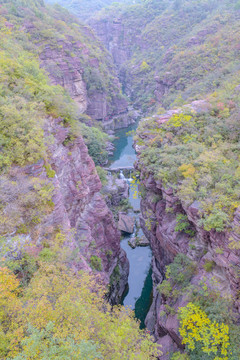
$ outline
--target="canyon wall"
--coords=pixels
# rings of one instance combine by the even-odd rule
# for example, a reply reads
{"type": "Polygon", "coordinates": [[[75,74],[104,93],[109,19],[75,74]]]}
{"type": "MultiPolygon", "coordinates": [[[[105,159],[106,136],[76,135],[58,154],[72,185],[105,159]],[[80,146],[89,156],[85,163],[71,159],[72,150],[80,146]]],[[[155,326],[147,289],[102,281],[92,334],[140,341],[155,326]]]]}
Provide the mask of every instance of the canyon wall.
{"type": "Polygon", "coordinates": [[[9,232],[8,239],[9,244],[17,236],[20,240],[17,251],[20,249],[36,255],[42,251],[47,243],[51,244],[57,233],[63,234],[66,247],[70,252],[66,261],[75,271],[84,270],[90,272],[97,271],[105,285],[111,284],[111,291],[109,295],[110,302],[114,304],[119,302],[127,284],[128,276],[128,261],[125,253],[120,247],[120,233],[117,228],[112,214],[100,192],[102,186],[93,161],[89,155],[83,140],[80,136],[69,142],[69,129],[62,126],[62,119],[49,117],[45,123],[44,131],[46,139],[51,137],[51,142],[48,148],[49,156],[48,162],[41,160],[24,168],[13,167],[7,179],[1,178],[1,188],[9,198],[6,201],[5,214],[12,218],[11,228],[0,230],[9,232]],[[32,226],[28,228],[29,216],[25,208],[35,209],[34,198],[38,184],[44,187],[39,188],[39,193],[43,199],[47,196],[44,191],[51,189],[51,199],[46,202],[43,215],[39,218],[39,202],[37,210],[38,216],[32,226]],[[17,195],[16,187],[20,189],[20,196],[24,195],[24,200],[17,195]],[[19,218],[14,219],[16,210],[19,218]],[[14,192],[12,187],[14,182],[14,192]]]}
{"type": "MultiPolygon", "coordinates": [[[[173,300],[172,295],[166,296],[159,286],[166,277],[166,266],[172,263],[178,254],[184,254],[196,267],[189,282],[190,287],[195,288],[207,286],[209,293],[206,298],[212,299],[211,291],[230,301],[233,301],[233,317],[237,323],[240,318],[240,309],[239,292],[240,288],[239,267],[240,251],[228,245],[233,239],[236,243],[240,241],[239,229],[240,225],[240,208],[236,209],[230,229],[220,232],[214,230],[206,231],[200,223],[201,213],[201,204],[195,200],[189,207],[180,200],[173,188],[164,186],[161,180],[156,180],[155,175],[138,160],[136,166],[140,173],[141,184],[144,188],[141,203],[141,216],[140,223],[145,235],[149,239],[153,253],[153,303],[146,320],[146,325],[163,347],[163,355],[160,360],[167,360],[173,351],[183,350],[182,340],[178,330],[179,326],[178,309],[185,306],[191,300],[191,292],[181,293],[176,285],[170,292],[178,291],[177,297],[173,300]],[[188,226],[188,231],[177,229],[178,223],[177,215],[181,214],[186,219],[188,226]]],[[[147,143],[154,137],[154,133],[150,131],[142,133],[138,129],[138,136],[142,141],[142,145],[135,145],[139,158],[147,143]]],[[[177,110],[175,110],[154,118],[159,126],[170,119],[177,110]]],[[[196,108],[207,111],[207,103],[202,100],[191,105],[196,108]]]]}
{"type": "Polygon", "coordinates": [[[90,28],[85,25],[80,25],[77,32],[62,36],[57,33],[54,40],[46,34],[43,38],[37,34],[37,28],[34,23],[28,20],[23,23],[23,30],[30,34],[33,40],[37,37],[36,43],[41,65],[46,71],[53,85],[60,85],[65,88],[76,103],[80,114],[85,114],[89,117],[85,121],[91,125],[91,119],[95,120],[100,122],[106,130],[110,129],[112,130],[121,128],[135,122],[135,118],[128,111],[128,102],[121,92],[121,88],[112,59],[101,43],[97,39],[90,28]]]}

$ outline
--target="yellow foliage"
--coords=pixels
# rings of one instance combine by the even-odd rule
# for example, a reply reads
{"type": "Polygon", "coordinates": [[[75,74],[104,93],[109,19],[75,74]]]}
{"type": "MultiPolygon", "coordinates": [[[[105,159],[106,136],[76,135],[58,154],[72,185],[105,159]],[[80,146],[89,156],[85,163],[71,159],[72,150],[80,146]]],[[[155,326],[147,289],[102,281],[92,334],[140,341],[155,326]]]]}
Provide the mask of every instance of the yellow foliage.
{"type": "Polygon", "coordinates": [[[220,324],[215,321],[211,322],[204,311],[203,311],[197,306],[190,302],[186,307],[180,308],[179,312],[180,316],[180,327],[179,332],[183,339],[183,344],[186,344],[190,350],[194,350],[196,341],[202,344],[201,350],[205,353],[209,354],[213,353],[217,356],[213,360],[222,359],[227,359],[229,343],[229,330],[228,325],[220,324]]]}
{"type": "Polygon", "coordinates": [[[192,116],[190,115],[186,115],[182,113],[178,114],[175,114],[171,117],[167,123],[167,126],[172,127],[170,126],[176,127],[180,127],[188,123],[192,118],[192,116]]]}
{"type": "Polygon", "coordinates": [[[184,164],[179,167],[179,170],[185,178],[193,177],[195,173],[196,169],[195,168],[192,164],[184,164]]]}
{"type": "MultiPolygon", "coordinates": [[[[15,296],[15,302],[19,302],[18,309],[12,317],[13,311],[5,306],[2,311],[4,318],[11,318],[12,324],[10,330],[0,328],[0,339],[2,334],[10,335],[5,347],[8,351],[8,357],[15,355],[17,350],[20,351],[19,344],[27,335],[28,324],[39,330],[46,328],[49,323],[53,323],[52,336],[63,341],[70,337],[77,343],[81,343],[82,340],[94,342],[99,348],[100,352],[105,360],[133,359],[146,360],[154,359],[159,353],[158,346],[153,343],[150,336],[144,331],[140,330],[132,311],[121,306],[112,308],[104,299],[105,295],[105,289],[101,284],[100,278],[96,279],[84,272],[77,275],[60,263],[52,264],[45,263],[35,275],[21,300],[15,296]],[[19,333],[15,334],[17,329],[19,333]]],[[[12,294],[18,287],[18,280],[5,268],[1,275],[3,292],[5,301],[7,294],[12,294]]],[[[5,356],[6,352],[1,351],[0,355],[5,356]]]]}

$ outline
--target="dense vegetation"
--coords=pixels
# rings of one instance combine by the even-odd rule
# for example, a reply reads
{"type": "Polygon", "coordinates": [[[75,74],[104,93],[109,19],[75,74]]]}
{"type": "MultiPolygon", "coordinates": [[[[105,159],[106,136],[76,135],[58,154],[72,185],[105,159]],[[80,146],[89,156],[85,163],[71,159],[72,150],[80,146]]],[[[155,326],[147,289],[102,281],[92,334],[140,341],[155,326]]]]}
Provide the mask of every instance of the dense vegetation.
{"type": "MultiPolygon", "coordinates": [[[[0,358],[9,360],[52,359],[148,359],[155,358],[158,351],[147,332],[139,330],[139,325],[131,311],[122,307],[112,308],[105,300],[106,289],[101,283],[101,279],[70,269],[69,265],[76,255],[68,242],[72,234],[61,233],[58,226],[44,226],[43,230],[40,226],[54,209],[53,197],[55,172],[49,163],[51,158],[50,146],[54,140],[53,135],[49,136],[46,130],[49,124],[54,118],[60,121],[62,128],[68,127],[69,143],[82,134],[89,146],[89,150],[97,162],[107,155],[103,152],[106,138],[100,130],[80,123],[84,117],[78,110],[71,98],[62,87],[52,85],[39,63],[38,56],[45,45],[58,46],[58,39],[72,34],[89,46],[90,56],[99,51],[100,57],[104,57],[95,41],[88,43],[90,39],[81,26],[72,24],[72,18],[65,11],[58,8],[46,8],[42,1],[17,1],[0,1],[0,175],[0,358]],[[39,161],[45,164],[46,177],[28,176],[24,170],[39,161]],[[34,29],[29,33],[24,26],[34,21],[34,29]],[[37,249],[36,242],[41,238],[41,249],[37,249]]],[[[91,265],[95,273],[102,270],[100,259],[92,256],[91,265]]],[[[110,81],[106,74],[103,81],[110,81]]],[[[89,62],[87,58],[82,61],[89,62]]]]}
{"type": "Polygon", "coordinates": [[[142,163],[146,170],[152,172],[157,180],[161,180],[165,187],[171,186],[184,204],[190,205],[195,201],[202,215],[198,226],[204,225],[205,230],[215,229],[220,232],[231,226],[231,222],[236,209],[240,206],[239,196],[240,190],[239,157],[239,142],[238,117],[240,100],[238,90],[234,89],[237,82],[227,83],[224,90],[209,97],[210,111],[195,113],[189,109],[183,108],[181,113],[173,115],[168,121],[161,125],[153,118],[143,122],[138,130],[140,137],[137,141],[138,145],[144,145],[144,149],[141,154],[142,163]],[[148,139],[143,141],[144,133],[148,139]]]}
{"type": "MultiPolygon", "coordinates": [[[[43,71],[39,69],[39,64],[36,58],[44,53],[45,48],[51,49],[68,63],[69,59],[77,59],[83,70],[83,77],[89,95],[96,90],[106,93],[110,105],[112,97],[117,94],[121,97],[118,87],[115,82],[115,74],[110,57],[93,35],[90,29],[80,23],[65,10],[58,6],[54,7],[46,7],[42,1],[25,2],[21,0],[9,1],[3,1],[0,12],[1,16],[2,36],[2,45],[5,52],[2,57],[2,70],[5,74],[3,86],[8,86],[8,82],[13,82],[12,87],[3,93],[5,99],[9,99],[9,91],[15,94],[14,81],[18,81],[19,91],[27,98],[30,94],[34,99],[36,104],[29,109],[25,109],[26,114],[25,118],[26,124],[32,132],[31,141],[35,143],[35,151],[30,152],[35,161],[40,157],[39,152],[41,147],[39,138],[42,131],[40,121],[37,123],[38,129],[32,125],[31,115],[37,117],[43,101],[48,115],[62,116],[65,123],[77,120],[88,124],[93,122],[88,116],[79,113],[68,95],[59,87],[51,87],[43,71]],[[10,71],[13,65],[16,73],[10,71]],[[93,67],[90,61],[95,61],[93,67]],[[10,63],[6,58],[11,58],[10,63]],[[3,28],[6,21],[6,29],[3,28]]],[[[99,129],[93,129],[94,134],[85,125],[82,129],[83,134],[95,162],[101,164],[106,162],[106,143],[108,139],[102,132],[99,123],[94,124],[99,129]],[[94,136],[95,148],[91,145],[94,136]]],[[[54,79],[61,78],[62,74],[56,59],[54,64],[47,66],[47,70],[54,79]]],[[[20,150],[20,142],[24,143],[25,139],[19,137],[15,153],[19,157],[23,156],[22,151],[30,153],[28,148],[20,150]]],[[[15,156],[8,150],[16,140],[11,132],[4,136],[12,136],[7,149],[8,155],[3,157],[6,164],[8,157],[15,156]]],[[[14,106],[18,108],[23,105],[17,105],[17,101],[13,100],[14,106]]],[[[71,74],[71,64],[68,70],[71,74]]]]}
{"type": "Polygon", "coordinates": [[[171,360],[205,360],[226,359],[237,360],[240,355],[240,341],[238,338],[239,327],[234,323],[234,316],[231,309],[232,303],[231,299],[223,298],[219,291],[213,289],[209,283],[204,279],[199,284],[191,283],[192,277],[198,273],[197,264],[189,259],[185,254],[178,254],[170,265],[166,268],[166,279],[158,286],[158,290],[165,300],[165,310],[159,314],[163,319],[167,314],[174,315],[177,311],[180,322],[180,326],[179,330],[183,339],[183,343],[186,344],[186,352],[185,357],[179,353],[174,354],[171,360]],[[186,306],[177,308],[177,302],[183,298],[189,303],[186,306]]]}
{"type": "MultiPolygon", "coordinates": [[[[24,263],[20,263],[22,278],[21,282],[6,265],[0,267],[0,359],[19,360],[76,359],[110,359],[154,359],[159,352],[157,346],[153,344],[149,335],[144,331],[139,330],[139,325],[134,318],[131,311],[121,306],[112,308],[104,299],[105,295],[105,288],[99,284],[100,280],[83,273],[77,275],[64,264],[72,254],[69,248],[62,247],[62,236],[58,236],[52,244],[51,249],[47,246],[36,258],[30,258],[24,263]],[[24,277],[31,275],[27,287],[24,281],[24,277]]],[[[17,272],[15,262],[15,273],[19,275],[19,268],[17,272]]]]}
{"type": "MultiPolygon", "coordinates": [[[[42,0],[0,0],[0,193],[1,197],[0,206],[0,358],[9,360],[50,359],[154,359],[159,351],[146,332],[141,331],[130,310],[120,307],[111,308],[105,301],[105,289],[99,279],[70,269],[67,265],[77,256],[66,244],[66,235],[53,228],[47,235],[40,252],[34,254],[34,249],[15,251],[30,234],[33,241],[40,235],[33,231],[54,209],[52,198],[54,189],[51,181],[56,174],[49,164],[49,146],[53,138],[45,136],[44,129],[52,118],[60,118],[62,126],[69,128],[69,144],[81,133],[96,164],[103,164],[108,156],[105,149],[107,138],[99,128],[88,128],[89,117],[80,114],[67,92],[59,86],[52,86],[46,73],[42,70],[38,58],[47,46],[81,62],[87,92],[102,91],[111,99],[118,90],[115,80],[115,71],[108,53],[95,38],[91,30],[58,6],[47,7],[42,0]],[[18,169],[43,159],[48,180],[22,176],[18,169]],[[63,43],[71,46],[71,51],[64,48],[63,43]]],[[[240,205],[239,128],[239,116],[240,94],[238,85],[240,78],[239,61],[239,0],[146,0],[127,7],[107,1],[63,1],[58,1],[85,19],[106,5],[113,6],[97,15],[104,21],[114,21],[117,17],[129,31],[126,36],[121,33],[119,38],[131,55],[119,70],[124,88],[136,105],[147,111],[159,111],[156,116],[141,123],[136,140],[138,145],[143,147],[141,159],[146,175],[150,173],[166,187],[170,186],[183,204],[198,206],[201,216],[199,223],[206,231],[215,230],[219,232],[231,229],[234,213],[240,205]],[[158,123],[160,113],[170,106],[179,106],[198,98],[204,98],[209,106],[209,110],[196,113],[189,107],[183,107],[165,123],[158,123]]],[[[158,289],[166,301],[164,316],[176,314],[175,303],[180,297],[188,296],[189,304],[178,311],[180,322],[180,333],[186,346],[186,354],[174,354],[173,359],[209,360],[222,359],[239,360],[239,330],[231,313],[231,300],[223,298],[204,283],[192,286],[191,281],[196,271],[196,264],[180,254],[167,269],[166,278],[158,289]]],[[[185,231],[188,235],[195,236],[185,216],[178,213],[176,231],[185,231]]],[[[102,269],[102,260],[93,254],[89,263],[95,274],[102,269]]],[[[209,272],[214,265],[211,261],[205,263],[204,269],[209,272]]],[[[238,249],[240,245],[231,239],[229,247],[238,249]]],[[[104,172],[98,167],[99,174],[104,181],[104,172]]]]}
{"type": "Polygon", "coordinates": [[[111,99],[115,91],[118,95],[119,91],[114,80],[115,72],[114,72],[111,60],[104,48],[97,40],[94,36],[91,29],[82,24],[65,10],[59,6],[49,7],[39,0],[34,0],[27,2],[23,0],[15,0],[13,1],[0,1],[2,3],[1,12],[2,16],[11,24],[15,26],[14,30],[19,30],[18,38],[23,46],[27,46],[27,50],[30,49],[39,55],[44,53],[45,46],[59,53],[61,57],[69,57],[80,61],[83,72],[83,77],[86,83],[87,88],[91,91],[97,90],[105,91],[111,99]],[[24,26],[28,36],[21,31],[21,26],[24,26]],[[96,64],[91,66],[92,60],[95,60],[96,64]],[[69,44],[71,48],[69,51],[69,44]]]}
{"type": "Polygon", "coordinates": [[[126,8],[115,5],[97,15],[97,21],[108,22],[112,24],[116,21],[122,24],[118,37],[118,47],[128,53],[128,60],[121,65],[120,72],[125,91],[130,95],[135,105],[146,111],[182,104],[186,101],[197,99],[219,87],[223,80],[231,79],[234,73],[239,70],[239,64],[237,60],[239,56],[238,40],[240,31],[239,24],[239,2],[235,0],[188,0],[146,0],[126,8]]]}

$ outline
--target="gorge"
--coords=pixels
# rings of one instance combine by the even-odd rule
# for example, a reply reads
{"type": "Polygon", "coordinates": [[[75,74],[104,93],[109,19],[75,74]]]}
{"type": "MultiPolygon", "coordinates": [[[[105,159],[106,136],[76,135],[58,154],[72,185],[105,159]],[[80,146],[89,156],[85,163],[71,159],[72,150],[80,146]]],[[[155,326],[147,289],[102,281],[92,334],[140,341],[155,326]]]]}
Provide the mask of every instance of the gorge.
{"type": "Polygon", "coordinates": [[[0,353],[2,359],[44,359],[54,352],[53,359],[86,359],[127,359],[194,360],[239,359],[240,289],[240,196],[239,145],[240,73],[239,64],[240,4],[234,0],[191,0],[97,1],[54,1],[74,12],[77,18],[58,5],[47,5],[41,0],[0,1],[1,48],[0,57],[0,150],[1,237],[0,242],[0,353]],[[135,309],[135,317],[127,308],[135,309]]]}

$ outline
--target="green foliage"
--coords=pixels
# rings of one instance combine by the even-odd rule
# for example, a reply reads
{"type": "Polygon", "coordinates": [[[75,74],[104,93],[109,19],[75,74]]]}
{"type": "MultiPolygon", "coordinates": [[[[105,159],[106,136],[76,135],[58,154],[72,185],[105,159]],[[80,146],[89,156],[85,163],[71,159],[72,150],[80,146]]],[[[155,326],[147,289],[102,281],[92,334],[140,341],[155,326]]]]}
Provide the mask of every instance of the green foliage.
{"type": "Polygon", "coordinates": [[[49,248],[44,248],[39,254],[39,258],[43,261],[49,262],[53,262],[53,261],[56,257],[56,253],[55,253],[49,248]]]}
{"type": "MultiPolygon", "coordinates": [[[[33,163],[42,158],[47,158],[46,145],[49,140],[44,138],[43,126],[49,113],[54,113],[55,116],[62,116],[64,120],[69,121],[69,111],[73,106],[71,100],[60,86],[52,86],[34,56],[29,51],[25,51],[19,40],[14,38],[18,33],[8,34],[3,27],[1,33],[0,73],[1,81],[0,92],[1,96],[0,107],[0,144],[1,148],[0,163],[1,168],[8,167],[13,164],[22,166],[28,163],[33,163]]],[[[53,176],[52,170],[50,175],[53,176]]]]}
{"type": "Polygon", "coordinates": [[[191,230],[191,224],[189,223],[187,215],[185,215],[180,213],[176,215],[177,225],[175,227],[175,231],[183,231],[191,236],[192,236],[196,233],[195,232],[192,228],[191,230]]]}
{"type": "MultiPolygon", "coordinates": [[[[144,146],[140,156],[140,164],[153,173],[156,180],[162,181],[165,187],[171,186],[180,200],[187,205],[195,204],[199,210],[201,217],[199,224],[203,226],[206,231],[213,229],[220,232],[227,228],[232,220],[236,209],[240,204],[238,196],[240,189],[239,175],[238,171],[239,163],[238,155],[239,151],[239,135],[237,129],[237,109],[233,110],[228,118],[219,116],[219,112],[206,112],[191,115],[191,121],[181,122],[181,126],[175,126],[171,119],[160,125],[151,118],[142,123],[137,131],[141,139],[143,134],[147,135],[144,146]]],[[[209,106],[219,105],[219,109],[225,107],[219,104],[219,97],[231,97],[237,108],[239,101],[238,97],[233,91],[232,94],[219,92],[219,96],[214,93],[209,101],[209,106]]],[[[185,228],[183,219],[178,222],[177,229],[185,228]]]]}
{"type": "Polygon", "coordinates": [[[176,300],[180,295],[185,293],[187,288],[189,285],[191,279],[196,272],[196,264],[189,259],[186,255],[182,254],[178,254],[172,263],[166,267],[166,279],[162,283],[157,286],[159,293],[164,295],[164,297],[174,304],[176,300]]]}
{"type": "Polygon", "coordinates": [[[99,177],[103,186],[107,185],[107,171],[102,168],[103,167],[97,166],[96,165],[96,169],[99,177]]]}
{"type": "Polygon", "coordinates": [[[48,178],[54,178],[56,173],[55,172],[51,167],[51,166],[50,164],[46,164],[45,167],[48,178]]]}
{"type": "Polygon", "coordinates": [[[189,284],[189,282],[193,276],[196,272],[196,264],[189,259],[186,255],[180,253],[176,256],[174,260],[171,264],[167,266],[166,274],[166,278],[172,281],[173,285],[178,284],[176,285],[180,285],[184,287],[189,284]]]}
{"type": "MultiPolygon", "coordinates": [[[[146,332],[139,329],[139,325],[135,320],[132,312],[124,307],[113,307],[105,301],[106,291],[94,278],[83,272],[76,274],[61,263],[57,262],[53,264],[44,263],[32,280],[22,296],[18,297],[19,283],[13,274],[6,268],[0,268],[0,344],[1,358],[10,360],[39,359],[45,360],[50,359],[93,359],[119,360],[120,355],[123,360],[134,359],[148,360],[156,358],[159,353],[159,347],[153,343],[151,338],[146,332]]],[[[66,248],[61,250],[65,252],[66,248]]]]}
{"type": "Polygon", "coordinates": [[[37,270],[38,270],[37,260],[26,252],[25,252],[16,258],[18,259],[8,260],[7,263],[8,268],[12,270],[21,280],[21,285],[23,286],[27,286],[37,270]]]}
{"type": "Polygon", "coordinates": [[[120,202],[119,206],[122,212],[126,212],[131,209],[132,209],[132,207],[128,198],[126,199],[122,199],[120,202]]]}
{"type": "Polygon", "coordinates": [[[150,67],[148,63],[145,61],[143,61],[140,67],[141,72],[146,72],[150,71],[150,67]]]}
{"type": "Polygon", "coordinates": [[[208,260],[206,261],[205,262],[204,267],[205,271],[209,272],[213,272],[212,271],[214,268],[216,264],[214,261],[210,261],[208,260]]]}
{"type": "Polygon", "coordinates": [[[172,286],[170,282],[166,280],[163,280],[163,282],[157,286],[157,290],[158,290],[160,294],[162,294],[166,297],[168,298],[169,297],[172,295],[172,290],[173,290],[172,286]]]}
{"type": "Polygon", "coordinates": [[[84,340],[79,343],[77,343],[72,339],[70,337],[65,339],[57,338],[53,335],[54,333],[54,323],[49,322],[44,329],[39,330],[29,325],[28,332],[28,337],[26,337],[22,340],[21,344],[23,351],[15,357],[7,360],[35,360],[67,360],[70,358],[73,360],[89,360],[104,359],[98,351],[98,346],[91,341],[84,341],[84,340]]]}
{"type": "Polygon", "coordinates": [[[173,354],[171,358],[171,360],[189,360],[189,356],[187,354],[179,353],[181,352],[177,352],[173,354]]]}
{"type": "Polygon", "coordinates": [[[94,161],[96,165],[102,165],[107,162],[108,152],[107,154],[106,148],[106,144],[108,139],[107,135],[97,128],[93,127],[89,127],[85,124],[81,124],[81,132],[86,144],[88,147],[89,154],[92,158],[94,161]]]}
{"type": "Polygon", "coordinates": [[[90,264],[92,268],[93,269],[99,271],[103,270],[102,269],[102,263],[101,258],[97,257],[99,256],[94,255],[92,256],[91,256],[90,260],[90,264]]]}

